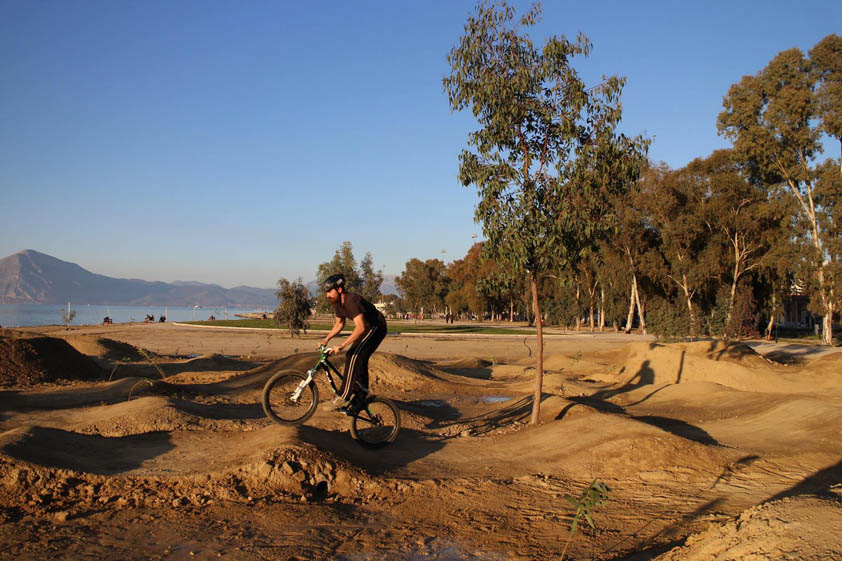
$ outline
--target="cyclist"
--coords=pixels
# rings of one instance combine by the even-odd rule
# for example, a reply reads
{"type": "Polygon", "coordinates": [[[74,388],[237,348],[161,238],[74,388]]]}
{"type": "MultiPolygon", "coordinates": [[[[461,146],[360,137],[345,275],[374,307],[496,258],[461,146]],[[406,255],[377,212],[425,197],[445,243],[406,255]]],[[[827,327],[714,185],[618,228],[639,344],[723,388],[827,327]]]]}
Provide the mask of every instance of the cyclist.
{"type": "Polygon", "coordinates": [[[342,410],[348,412],[355,393],[355,382],[359,382],[364,392],[368,391],[369,376],[368,367],[369,358],[384,339],[387,329],[385,317],[375,306],[359,295],[345,290],[345,277],[341,274],[335,274],[326,278],[322,284],[322,288],[329,301],[333,304],[336,316],[333,328],[322,341],[323,345],[327,346],[330,340],[341,332],[349,318],[354,322],[354,328],[348,337],[340,344],[330,348],[327,354],[334,355],[347,348],[343,381],[339,395],[329,408],[342,410]]]}

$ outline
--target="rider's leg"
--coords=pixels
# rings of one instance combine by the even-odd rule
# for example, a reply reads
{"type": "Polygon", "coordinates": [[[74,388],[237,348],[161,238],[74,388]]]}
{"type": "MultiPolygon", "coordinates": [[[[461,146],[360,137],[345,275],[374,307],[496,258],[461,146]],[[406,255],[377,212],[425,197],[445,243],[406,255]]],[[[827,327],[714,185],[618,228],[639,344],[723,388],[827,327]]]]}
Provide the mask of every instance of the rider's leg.
{"type": "Polygon", "coordinates": [[[340,397],[350,401],[353,394],[356,390],[356,381],[367,389],[369,387],[368,364],[369,358],[382,341],[386,334],[386,327],[378,325],[372,328],[353,349],[347,353],[342,387],[340,389],[340,397]]]}

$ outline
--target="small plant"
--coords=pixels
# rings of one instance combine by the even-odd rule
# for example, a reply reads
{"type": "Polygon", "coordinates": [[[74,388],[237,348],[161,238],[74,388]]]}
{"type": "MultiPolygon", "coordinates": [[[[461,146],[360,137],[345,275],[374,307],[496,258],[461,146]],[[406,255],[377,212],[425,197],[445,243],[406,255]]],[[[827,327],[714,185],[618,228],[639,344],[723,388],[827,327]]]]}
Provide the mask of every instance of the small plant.
{"type": "Polygon", "coordinates": [[[76,312],[71,310],[70,302],[68,302],[67,310],[62,312],[62,320],[65,325],[67,330],[69,330],[69,327],[76,315],[76,312]]]}
{"type": "Polygon", "coordinates": [[[166,376],[163,371],[148,352],[146,350],[139,348],[138,350],[157,371],[161,376],[162,379],[165,380],[166,376]]]}
{"type": "Polygon", "coordinates": [[[591,516],[591,510],[595,507],[603,504],[607,497],[610,490],[608,486],[595,479],[590,484],[581,494],[577,501],[569,495],[564,496],[572,505],[576,509],[572,520],[568,537],[561,554],[560,560],[563,561],[568,547],[578,528],[580,520],[584,519],[591,528],[595,529],[595,525],[591,516]]]}

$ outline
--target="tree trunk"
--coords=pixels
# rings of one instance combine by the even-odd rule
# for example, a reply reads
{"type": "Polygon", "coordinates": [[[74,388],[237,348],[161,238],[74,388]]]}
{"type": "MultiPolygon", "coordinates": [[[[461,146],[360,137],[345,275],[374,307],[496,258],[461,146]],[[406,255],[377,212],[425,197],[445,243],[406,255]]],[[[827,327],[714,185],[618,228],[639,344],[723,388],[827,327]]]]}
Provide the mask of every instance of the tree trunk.
{"type": "Polygon", "coordinates": [[[626,326],[624,330],[627,334],[631,332],[632,328],[635,306],[636,280],[633,274],[632,279],[630,294],[630,300],[629,309],[627,317],[627,321],[626,326]]]}
{"type": "Polygon", "coordinates": [[[822,342],[824,345],[831,346],[833,345],[833,330],[832,326],[833,308],[833,302],[828,299],[826,306],[826,313],[823,319],[822,342]]]}
{"type": "Polygon", "coordinates": [[[639,328],[641,333],[645,335],[647,333],[646,329],[645,314],[645,309],[643,303],[641,302],[639,289],[636,281],[636,277],[634,277],[634,289],[635,300],[637,308],[639,321],[639,328]]]}
{"type": "Polygon", "coordinates": [[[682,275],[682,279],[684,283],[682,287],[686,300],[686,302],[690,319],[691,329],[691,337],[696,337],[697,333],[696,319],[692,304],[692,296],[687,287],[688,285],[686,275],[682,275]]]}
{"type": "Polygon", "coordinates": [[[772,301],[772,307],[770,319],[767,326],[766,333],[766,340],[772,340],[772,331],[774,327],[776,312],[777,305],[776,300],[776,295],[774,292],[774,286],[773,284],[772,301]]]}
{"type": "Polygon", "coordinates": [[[537,279],[534,272],[530,272],[530,280],[532,291],[534,314],[536,319],[537,335],[536,374],[536,380],[532,413],[530,423],[533,425],[538,425],[540,418],[540,406],[542,394],[543,368],[543,336],[540,304],[539,299],[537,279]]]}
{"type": "Polygon", "coordinates": [[[736,239],[733,244],[734,248],[734,254],[735,262],[729,300],[724,329],[723,338],[727,336],[727,331],[731,323],[735,303],[737,287],[738,282],[741,275],[741,258],[739,248],[739,243],[736,239]]]}
{"type": "Polygon", "coordinates": [[[514,321],[513,317],[514,305],[514,300],[512,299],[510,299],[510,310],[509,319],[510,323],[513,323],[514,321]]]}
{"type": "Polygon", "coordinates": [[[605,315],[606,317],[605,308],[605,296],[604,289],[602,286],[600,289],[600,295],[599,318],[599,328],[600,332],[604,332],[605,322],[605,315]]]}

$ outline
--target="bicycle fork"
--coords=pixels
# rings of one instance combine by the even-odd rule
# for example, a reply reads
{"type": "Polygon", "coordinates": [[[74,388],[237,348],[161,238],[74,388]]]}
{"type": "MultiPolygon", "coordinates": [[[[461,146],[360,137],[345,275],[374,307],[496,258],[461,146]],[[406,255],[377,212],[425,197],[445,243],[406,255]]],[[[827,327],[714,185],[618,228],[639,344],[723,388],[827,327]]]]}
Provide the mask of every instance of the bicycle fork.
{"type": "Polygon", "coordinates": [[[304,390],[313,380],[315,372],[313,368],[307,371],[307,377],[299,383],[296,389],[292,392],[291,397],[291,401],[296,402],[298,401],[301,395],[304,390]]]}

